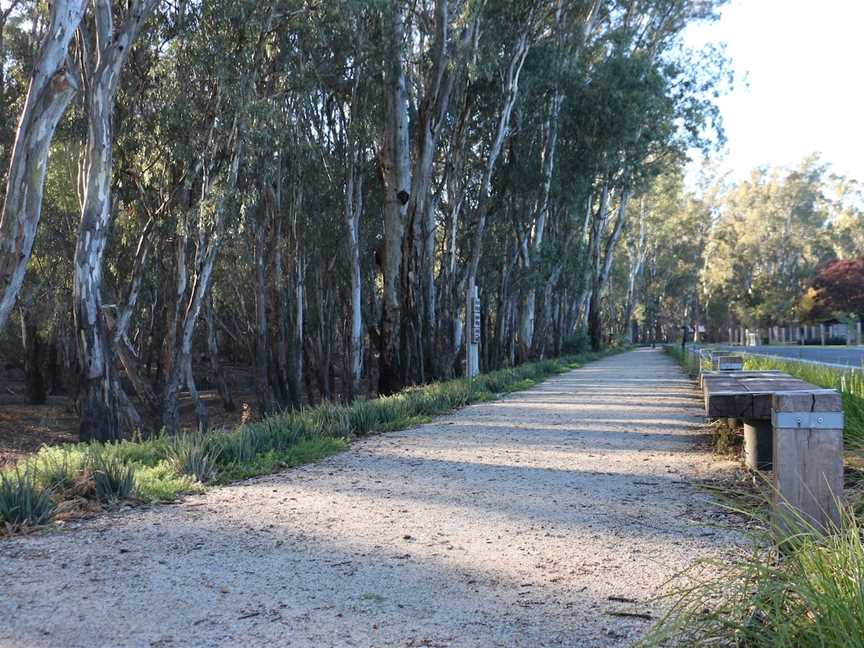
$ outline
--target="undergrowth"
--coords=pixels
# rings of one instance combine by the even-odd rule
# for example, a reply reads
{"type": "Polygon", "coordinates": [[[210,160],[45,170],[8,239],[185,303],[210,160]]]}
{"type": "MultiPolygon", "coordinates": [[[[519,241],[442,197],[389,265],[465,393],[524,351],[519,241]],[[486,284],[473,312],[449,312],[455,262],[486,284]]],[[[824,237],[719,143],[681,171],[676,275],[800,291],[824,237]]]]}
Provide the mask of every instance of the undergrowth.
{"type": "Polygon", "coordinates": [[[70,444],[43,448],[0,474],[0,527],[12,533],[22,527],[43,525],[53,518],[58,504],[78,501],[112,506],[123,500],[153,502],[174,500],[180,494],[201,491],[207,483],[225,483],[316,461],[345,449],[351,437],[406,428],[472,403],[491,400],[501,394],[529,388],[550,375],[578,367],[609,352],[601,352],[536,362],[482,374],[472,380],[461,378],[405,390],[395,395],[343,404],[327,402],[295,412],[285,412],[230,430],[218,430],[205,434],[186,432],[173,436],[164,434],[112,444],[70,444]]]}
{"type": "Polygon", "coordinates": [[[672,581],[670,591],[664,596],[668,611],[652,630],[644,643],[650,646],[736,646],[758,648],[864,648],[864,552],[860,522],[849,507],[844,507],[840,524],[825,533],[799,520],[800,532],[778,544],[769,522],[764,517],[748,532],[753,546],[738,556],[728,554],[721,558],[700,561],[672,581]]]}

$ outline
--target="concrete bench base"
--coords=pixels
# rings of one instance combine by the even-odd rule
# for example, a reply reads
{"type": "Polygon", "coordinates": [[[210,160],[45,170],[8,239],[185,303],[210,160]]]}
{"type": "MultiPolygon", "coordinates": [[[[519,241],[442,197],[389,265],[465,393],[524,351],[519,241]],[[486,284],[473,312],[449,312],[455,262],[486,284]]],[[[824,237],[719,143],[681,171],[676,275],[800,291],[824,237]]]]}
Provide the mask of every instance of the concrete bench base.
{"type": "Polygon", "coordinates": [[[750,470],[771,471],[773,466],[773,431],[771,421],[763,420],[747,419],[744,423],[744,455],[745,463],[750,470]]]}

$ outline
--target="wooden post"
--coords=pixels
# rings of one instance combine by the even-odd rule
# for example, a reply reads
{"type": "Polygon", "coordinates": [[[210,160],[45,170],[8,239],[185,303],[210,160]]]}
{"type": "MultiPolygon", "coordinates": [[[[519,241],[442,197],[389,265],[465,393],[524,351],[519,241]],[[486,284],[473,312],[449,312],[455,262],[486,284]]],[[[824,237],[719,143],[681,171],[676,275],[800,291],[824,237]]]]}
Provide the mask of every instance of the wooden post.
{"type": "Polygon", "coordinates": [[[469,307],[466,317],[468,327],[466,367],[467,371],[467,376],[470,378],[479,374],[479,351],[481,318],[480,317],[480,301],[476,284],[469,295],[468,302],[469,307]]]}
{"type": "Polygon", "coordinates": [[[833,390],[775,392],[772,399],[773,460],[775,484],[774,506],[775,526],[783,533],[796,532],[805,522],[824,531],[834,528],[840,521],[839,502],[843,495],[843,433],[844,421],[841,395],[833,390]]]}
{"type": "Polygon", "coordinates": [[[825,332],[825,325],[824,323],[820,323],[819,328],[820,326],[820,343],[824,346],[826,342],[825,337],[826,337],[825,332]]]}

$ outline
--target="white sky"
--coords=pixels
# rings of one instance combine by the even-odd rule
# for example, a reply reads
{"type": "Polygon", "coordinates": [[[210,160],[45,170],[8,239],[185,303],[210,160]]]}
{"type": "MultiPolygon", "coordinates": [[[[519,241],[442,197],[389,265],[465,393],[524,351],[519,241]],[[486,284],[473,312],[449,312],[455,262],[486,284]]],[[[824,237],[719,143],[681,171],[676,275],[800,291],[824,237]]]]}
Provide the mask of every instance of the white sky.
{"type": "Polygon", "coordinates": [[[720,169],[731,171],[732,180],[747,177],[753,167],[761,165],[793,165],[812,152],[820,152],[835,172],[864,181],[864,0],[733,0],[724,8],[719,22],[688,28],[687,43],[694,48],[708,42],[725,42],[736,73],[735,91],[719,100],[728,140],[726,154],[720,169]]]}

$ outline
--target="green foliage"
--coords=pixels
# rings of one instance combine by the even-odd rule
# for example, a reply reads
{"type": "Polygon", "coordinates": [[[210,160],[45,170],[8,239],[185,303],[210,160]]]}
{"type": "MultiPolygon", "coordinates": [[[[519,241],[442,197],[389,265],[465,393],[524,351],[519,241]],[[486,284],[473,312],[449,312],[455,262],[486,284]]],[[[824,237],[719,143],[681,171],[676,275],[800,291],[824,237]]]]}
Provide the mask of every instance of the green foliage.
{"type": "Polygon", "coordinates": [[[135,485],[135,467],[124,462],[121,458],[104,453],[93,447],[91,452],[92,470],[92,476],[95,486],[96,495],[102,502],[113,503],[127,498],[131,495],[135,485]]]}
{"type": "Polygon", "coordinates": [[[53,517],[56,507],[48,490],[40,487],[30,471],[17,469],[12,472],[0,472],[0,525],[10,532],[18,531],[24,528],[43,525],[50,521],[53,517]]]}
{"type": "Polygon", "coordinates": [[[177,469],[171,461],[163,461],[151,466],[147,465],[140,465],[135,468],[135,495],[144,502],[163,502],[175,500],[180,494],[195,493],[203,491],[203,485],[192,476],[186,474],[178,473],[177,469]]]}
{"type": "Polygon", "coordinates": [[[864,548],[860,523],[848,507],[843,513],[841,525],[826,535],[809,525],[780,547],[773,540],[772,530],[765,520],[755,519],[756,525],[750,532],[753,550],[742,556],[700,562],[678,578],[672,591],[664,597],[671,604],[666,615],[652,631],[646,643],[652,645],[703,646],[707,645],[787,648],[864,647],[864,548]]]}
{"type": "Polygon", "coordinates": [[[221,451],[219,447],[209,442],[206,436],[199,432],[179,434],[169,441],[167,452],[170,463],[178,475],[187,475],[202,483],[211,481],[218,475],[218,459],[221,451]]]}
{"type": "Polygon", "coordinates": [[[88,464],[88,458],[86,453],[71,447],[54,447],[44,446],[29,463],[28,468],[33,472],[35,480],[39,486],[52,492],[59,493],[74,488],[78,477],[88,464]]]}
{"type": "Polygon", "coordinates": [[[579,333],[564,338],[562,345],[562,353],[565,355],[573,355],[587,352],[590,348],[590,338],[585,330],[580,330],[579,333]]]}

